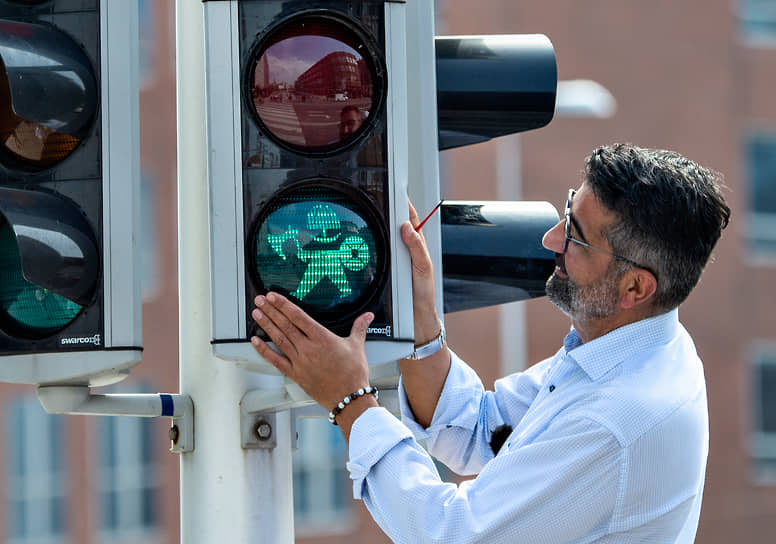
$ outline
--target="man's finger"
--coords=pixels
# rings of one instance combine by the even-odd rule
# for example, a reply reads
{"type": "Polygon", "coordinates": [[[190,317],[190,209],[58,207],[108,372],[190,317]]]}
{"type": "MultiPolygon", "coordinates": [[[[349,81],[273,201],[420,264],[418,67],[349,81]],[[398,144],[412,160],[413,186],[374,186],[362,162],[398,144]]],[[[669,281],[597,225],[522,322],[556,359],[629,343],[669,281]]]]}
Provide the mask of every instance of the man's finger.
{"type": "Polygon", "coordinates": [[[296,324],[290,320],[279,308],[274,305],[264,295],[258,295],[254,301],[260,313],[265,314],[279,330],[283,332],[296,347],[305,339],[305,335],[299,329],[296,324]]]}
{"type": "Polygon", "coordinates": [[[401,228],[401,236],[410,253],[413,269],[423,274],[429,273],[432,266],[430,256],[422,237],[416,232],[410,223],[405,222],[401,228]]]}
{"type": "Polygon", "coordinates": [[[281,373],[290,377],[293,370],[290,360],[281,355],[274,350],[265,342],[256,336],[252,336],[251,342],[255,349],[259,354],[261,356],[281,372],[281,373]]]}
{"type": "MultiPolygon", "coordinates": [[[[251,314],[253,318],[270,338],[277,348],[283,352],[287,357],[292,359],[297,356],[298,352],[296,346],[280,328],[261,310],[257,308],[251,314]]],[[[265,309],[266,305],[261,308],[265,309]]]]}
{"type": "Polygon", "coordinates": [[[326,330],[303,310],[281,295],[275,292],[271,292],[266,295],[266,299],[272,307],[276,308],[288,321],[294,325],[306,335],[310,337],[320,334],[321,329],[326,330]]]}
{"type": "Polygon", "coordinates": [[[420,222],[420,220],[416,210],[411,202],[412,201],[408,201],[409,207],[409,218],[413,228],[417,226],[420,222]]]}

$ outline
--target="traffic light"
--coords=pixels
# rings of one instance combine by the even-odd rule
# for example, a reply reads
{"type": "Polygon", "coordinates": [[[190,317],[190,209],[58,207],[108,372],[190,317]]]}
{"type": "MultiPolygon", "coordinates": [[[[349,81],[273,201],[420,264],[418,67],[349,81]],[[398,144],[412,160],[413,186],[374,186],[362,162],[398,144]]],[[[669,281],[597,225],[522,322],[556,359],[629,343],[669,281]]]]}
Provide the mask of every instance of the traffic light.
{"type": "Polygon", "coordinates": [[[376,315],[367,334],[367,356],[371,364],[394,360],[413,351],[410,257],[400,238],[399,227],[408,217],[407,194],[408,122],[406,96],[406,5],[382,0],[301,2],[243,0],[241,2],[205,2],[209,159],[214,353],[260,371],[273,369],[258,359],[248,339],[261,332],[250,316],[255,296],[272,290],[284,294],[335,333],[347,335],[356,316],[368,310],[376,315]]]}
{"type": "Polygon", "coordinates": [[[134,227],[139,209],[139,159],[137,71],[137,4],[135,0],[0,0],[0,381],[36,384],[72,384],[101,385],[121,380],[140,359],[141,342],[139,277],[136,271],[134,227]]]}

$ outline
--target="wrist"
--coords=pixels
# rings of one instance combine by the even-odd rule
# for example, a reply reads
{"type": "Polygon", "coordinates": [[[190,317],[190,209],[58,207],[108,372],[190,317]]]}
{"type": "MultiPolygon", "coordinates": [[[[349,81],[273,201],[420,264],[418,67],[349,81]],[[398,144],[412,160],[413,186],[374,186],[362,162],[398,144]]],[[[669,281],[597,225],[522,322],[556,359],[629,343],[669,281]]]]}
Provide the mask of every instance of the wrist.
{"type": "Polygon", "coordinates": [[[377,388],[370,386],[366,386],[356,390],[352,393],[346,396],[333,407],[328,416],[329,422],[335,425],[339,425],[338,420],[343,412],[349,412],[354,419],[367,408],[358,411],[358,405],[363,405],[362,399],[372,397],[375,406],[379,395],[377,388]]]}
{"type": "Polygon", "coordinates": [[[415,327],[415,338],[414,343],[415,347],[427,344],[435,339],[439,336],[442,326],[441,320],[434,314],[433,319],[427,319],[420,322],[416,322],[415,327]]]}
{"type": "Polygon", "coordinates": [[[439,331],[435,337],[428,342],[421,344],[415,343],[415,350],[406,358],[413,360],[425,359],[441,351],[445,347],[446,341],[446,332],[443,324],[440,320],[439,325],[439,331]]]}

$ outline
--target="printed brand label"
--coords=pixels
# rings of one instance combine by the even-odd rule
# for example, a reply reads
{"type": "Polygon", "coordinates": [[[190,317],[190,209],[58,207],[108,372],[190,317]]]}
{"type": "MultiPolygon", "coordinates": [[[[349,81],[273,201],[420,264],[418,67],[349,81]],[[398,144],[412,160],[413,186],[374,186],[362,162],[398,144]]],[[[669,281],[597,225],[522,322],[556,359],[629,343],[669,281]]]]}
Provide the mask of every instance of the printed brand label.
{"type": "Polygon", "coordinates": [[[387,337],[391,337],[392,333],[391,332],[391,325],[387,325],[382,327],[369,327],[367,330],[367,334],[372,334],[383,335],[387,337]]]}
{"type": "Polygon", "coordinates": [[[75,345],[88,344],[97,346],[101,345],[101,335],[96,333],[95,335],[86,337],[81,337],[61,338],[61,345],[75,345]]]}

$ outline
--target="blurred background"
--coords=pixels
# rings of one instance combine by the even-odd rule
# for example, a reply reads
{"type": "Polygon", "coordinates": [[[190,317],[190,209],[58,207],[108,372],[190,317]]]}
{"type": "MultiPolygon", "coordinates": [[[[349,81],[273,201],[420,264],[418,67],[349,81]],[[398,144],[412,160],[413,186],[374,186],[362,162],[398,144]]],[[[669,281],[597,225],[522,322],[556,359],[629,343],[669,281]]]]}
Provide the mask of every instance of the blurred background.
{"type": "MultiPolygon", "coordinates": [[[[560,86],[558,115],[545,129],[440,153],[442,196],[447,199],[508,200],[547,200],[562,209],[568,188],[579,186],[584,157],[598,144],[617,142],[672,149],[725,174],[733,216],[699,285],[680,311],[680,318],[692,334],[705,365],[709,396],[711,444],[704,501],[697,543],[771,543],[776,526],[776,266],[776,100],[776,0],[627,0],[490,0],[483,2],[436,0],[437,35],[543,33],[550,37],[556,49],[559,80],[571,83],[560,86]]],[[[0,384],[0,542],[9,544],[112,543],[166,544],[179,542],[178,457],[168,452],[167,420],[52,416],[43,413],[32,387],[0,384]]],[[[177,249],[174,1],[141,0],[141,149],[143,210],[144,362],[110,392],[177,392],[177,249]]],[[[299,420],[300,450],[294,454],[296,539],[304,543],[388,543],[360,504],[352,501],[350,481],[344,468],[346,449],[338,430],[323,420],[299,420]]],[[[498,377],[524,368],[555,352],[568,328],[568,320],[545,299],[447,315],[449,344],[480,373],[488,387],[498,377]]]]}

